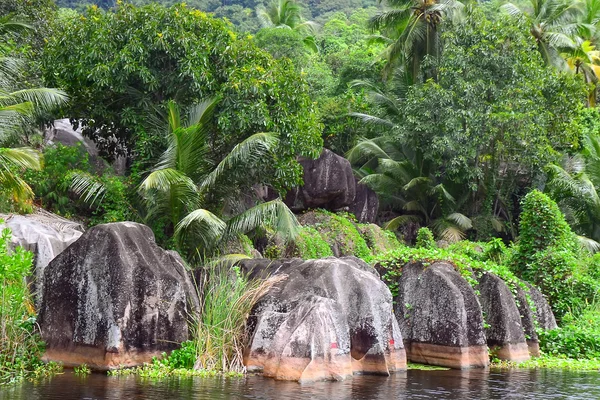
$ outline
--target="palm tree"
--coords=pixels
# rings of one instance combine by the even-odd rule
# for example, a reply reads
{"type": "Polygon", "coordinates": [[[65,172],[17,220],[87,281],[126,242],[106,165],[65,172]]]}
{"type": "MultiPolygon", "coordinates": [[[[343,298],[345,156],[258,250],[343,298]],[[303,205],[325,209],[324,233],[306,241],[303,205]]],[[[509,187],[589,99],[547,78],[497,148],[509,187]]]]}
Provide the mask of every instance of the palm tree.
{"type": "MultiPolygon", "coordinates": [[[[41,155],[36,151],[26,147],[18,148],[7,148],[1,147],[10,141],[19,143],[22,130],[30,130],[34,126],[36,117],[66,102],[67,98],[65,93],[56,89],[40,88],[23,88],[20,81],[23,75],[24,65],[22,60],[7,56],[9,46],[4,35],[0,44],[0,188],[5,192],[9,192],[14,202],[19,205],[33,197],[33,193],[28,184],[15,173],[22,168],[40,169],[42,165],[41,155]]],[[[0,19],[0,33],[5,35],[10,32],[15,32],[21,29],[29,29],[28,25],[5,16],[0,19]]]]}
{"type": "Polygon", "coordinates": [[[356,174],[362,176],[361,183],[365,183],[380,196],[382,207],[403,213],[387,222],[385,228],[393,230],[411,222],[430,227],[438,237],[452,243],[464,239],[466,231],[472,228],[471,220],[457,210],[460,204],[448,189],[448,183],[435,175],[438,168],[423,158],[420,152],[413,150],[412,146],[403,146],[387,138],[381,137],[376,139],[362,139],[347,155],[348,160],[359,167],[356,174]]]}
{"type": "Polygon", "coordinates": [[[591,251],[600,251],[600,196],[597,189],[600,185],[600,137],[589,135],[584,138],[584,148],[581,153],[574,156],[565,156],[560,164],[552,164],[548,166],[548,172],[549,180],[545,191],[556,201],[567,220],[579,236],[580,243],[591,251]]]}
{"type": "Polygon", "coordinates": [[[565,217],[578,235],[580,243],[589,250],[594,252],[600,250],[600,199],[595,187],[585,169],[585,162],[581,156],[570,157],[566,156],[560,164],[552,164],[548,166],[549,180],[546,191],[557,203],[565,217]]]}
{"type": "Polygon", "coordinates": [[[530,32],[535,39],[540,53],[547,65],[552,65],[560,69],[566,69],[565,61],[560,56],[561,51],[574,48],[576,45],[572,37],[578,33],[581,27],[580,20],[583,10],[583,6],[580,1],[564,0],[529,0],[531,7],[527,10],[522,10],[511,2],[501,6],[509,15],[524,18],[530,26],[530,32]]]}
{"type": "Polygon", "coordinates": [[[597,38],[598,31],[597,27],[600,20],[600,0],[584,0],[582,8],[583,8],[581,17],[579,23],[579,36],[585,40],[587,40],[597,45],[598,36],[597,38]]]}
{"type": "Polygon", "coordinates": [[[317,23],[310,21],[305,21],[302,16],[302,9],[299,3],[294,0],[275,0],[266,7],[262,6],[257,9],[257,15],[263,27],[275,27],[296,30],[307,30],[311,32],[317,27],[317,23]]]}
{"type": "Polygon", "coordinates": [[[296,30],[304,35],[304,44],[314,52],[318,52],[314,35],[320,25],[313,21],[305,21],[302,16],[302,7],[294,0],[273,0],[266,8],[261,4],[256,10],[257,16],[263,28],[279,28],[296,30]]]}
{"type": "Polygon", "coordinates": [[[597,85],[600,74],[600,52],[596,50],[594,45],[588,40],[584,41],[578,38],[576,40],[577,44],[575,47],[571,48],[569,52],[562,54],[571,70],[577,75],[581,75],[584,81],[588,86],[588,107],[595,107],[597,95],[597,85]]]}
{"type": "Polygon", "coordinates": [[[391,40],[385,54],[387,60],[386,75],[399,64],[403,65],[413,83],[419,74],[421,62],[427,56],[439,57],[440,45],[440,37],[439,26],[444,18],[451,15],[456,11],[462,8],[463,4],[455,0],[386,0],[391,9],[382,11],[370,19],[369,26],[373,31],[380,31],[391,40]]]}
{"type": "Polygon", "coordinates": [[[214,160],[209,142],[210,122],[216,103],[215,98],[201,102],[192,108],[186,118],[182,118],[179,107],[172,101],[168,103],[168,146],[155,167],[140,185],[139,191],[146,205],[147,212],[146,219],[151,220],[165,216],[172,226],[179,249],[187,253],[190,258],[212,256],[231,240],[262,226],[270,226],[286,240],[296,236],[299,227],[295,217],[280,199],[259,204],[234,215],[227,215],[223,211],[214,212],[230,200],[234,185],[242,175],[251,180],[252,172],[272,156],[272,152],[279,142],[275,133],[256,133],[238,144],[220,161],[214,160]],[[215,193],[220,197],[216,200],[215,193]]]}

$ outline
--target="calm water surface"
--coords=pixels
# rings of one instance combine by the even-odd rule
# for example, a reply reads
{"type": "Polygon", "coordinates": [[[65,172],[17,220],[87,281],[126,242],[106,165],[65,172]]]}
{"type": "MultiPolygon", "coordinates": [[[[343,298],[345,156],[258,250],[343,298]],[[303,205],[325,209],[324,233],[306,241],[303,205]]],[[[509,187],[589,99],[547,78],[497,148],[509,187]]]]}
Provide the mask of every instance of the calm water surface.
{"type": "Polygon", "coordinates": [[[94,374],[83,379],[68,372],[49,381],[35,384],[29,383],[10,389],[0,389],[0,399],[22,400],[123,399],[177,400],[182,399],[380,399],[579,399],[600,399],[600,372],[569,372],[542,370],[526,370],[503,372],[478,370],[466,371],[418,371],[413,370],[388,377],[358,376],[343,382],[325,382],[308,385],[275,381],[256,376],[239,379],[201,378],[172,379],[159,381],[144,380],[134,377],[110,377],[100,374],[94,374]]]}

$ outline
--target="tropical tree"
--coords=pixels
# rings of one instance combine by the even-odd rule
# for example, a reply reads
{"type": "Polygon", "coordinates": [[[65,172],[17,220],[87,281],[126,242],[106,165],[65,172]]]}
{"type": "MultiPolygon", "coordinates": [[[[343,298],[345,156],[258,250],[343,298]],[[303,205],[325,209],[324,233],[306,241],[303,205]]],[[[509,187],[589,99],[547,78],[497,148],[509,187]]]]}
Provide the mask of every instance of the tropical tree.
{"type": "Polygon", "coordinates": [[[577,45],[569,50],[567,53],[562,54],[571,70],[576,74],[581,76],[588,87],[588,106],[595,108],[597,96],[597,85],[600,74],[600,52],[596,50],[594,45],[589,41],[576,38],[577,45]]]}
{"type": "Polygon", "coordinates": [[[167,8],[158,4],[137,7],[127,2],[118,2],[117,6],[108,11],[89,7],[83,17],[60,21],[60,26],[48,40],[40,64],[47,83],[66,89],[72,100],[64,112],[81,122],[84,134],[95,141],[103,155],[110,156],[121,150],[133,158],[132,173],[145,170],[152,164],[153,152],[160,153],[167,147],[163,136],[148,137],[147,115],[164,107],[167,100],[172,99],[186,108],[206,97],[219,97],[221,101],[215,115],[211,151],[221,159],[234,146],[259,131],[279,132],[280,144],[275,162],[263,172],[275,188],[283,190],[302,183],[302,171],[296,156],[317,157],[322,149],[321,125],[305,81],[288,59],[277,60],[254,44],[249,37],[235,35],[227,22],[181,4],[167,8]]]}
{"type": "Polygon", "coordinates": [[[370,19],[369,26],[373,31],[381,31],[384,37],[388,38],[389,45],[384,53],[387,60],[386,73],[390,71],[399,65],[403,66],[410,82],[415,82],[419,73],[422,60],[427,56],[439,57],[440,53],[440,25],[445,18],[462,8],[463,4],[455,0],[386,0],[390,8],[379,13],[370,19]]]}
{"type": "Polygon", "coordinates": [[[579,22],[583,11],[582,1],[562,0],[529,0],[530,7],[523,10],[511,2],[501,6],[509,15],[525,19],[530,27],[530,32],[536,41],[539,52],[546,63],[562,69],[566,69],[565,62],[560,55],[562,51],[576,47],[573,36],[577,34],[582,26],[579,22]]]}
{"type": "Polygon", "coordinates": [[[318,53],[314,35],[319,25],[315,22],[311,21],[306,21],[302,16],[302,8],[296,0],[273,0],[267,7],[260,5],[256,11],[257,16],[263,28],[279,28],[295,30],[303,35],[303,41],[306,47],[318,53]]]}
{"type": "Polygon", "coordinates": [[[1,147],[9,144],[22,145],[22,133],[32,129],[37,117],[59,105],[64,104],[67,98],[64,93],[56,89],[40,88],[24,88],[20,81],[23,75],[25,64],[23,60],[9,56],[10,47],[5,37],[9,34],[16,34],[19,30],[30,29],[29,25],[6,16],[0,19],[0,32],[2,36],[0,40],[0,189],[5,193],[9,193],[13,201],[18,205],[34,196],[30,187],[19,175],[22,168],[40,169],[42,165],[41,155],[36,151],[28,147],[12,148],[1,147]]]}
{"type": "Polygon", "coordinates": [[[293,238],[297,234],[298,224],[294,216],[280,199],[262,203],[236,214],[229,214],[223,211],[224,204],[232,201],[232,194],[237,198],[234,186],[244,178],[248,181],[256,177],[258,169],[269,162],[278,143],[277,135],[272,133],[256,133],[238,144],[221,160],[215,160],[211,150],[210,139],[211,121],[217,102],[214,98],[202,102],[193,107],[185,118],[181,116],[180,108],[172,101],[168,103],[168,148],[162,155],[155,167],[141,183],[139,191],[146,205],[146,221],[167,217],[174,234],[178,247],[191,258],[214,255],[230,241],[261,226],[270,226],[285,239],[293,238]]]}

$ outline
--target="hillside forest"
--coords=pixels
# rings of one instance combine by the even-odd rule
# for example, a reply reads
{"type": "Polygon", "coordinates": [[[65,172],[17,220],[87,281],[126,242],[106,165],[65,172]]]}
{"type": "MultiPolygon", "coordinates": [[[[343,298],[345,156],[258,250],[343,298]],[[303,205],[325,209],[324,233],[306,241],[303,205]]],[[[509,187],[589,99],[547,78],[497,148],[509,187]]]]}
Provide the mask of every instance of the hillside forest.
{"type": "MultiPolygon", "coordinates": [[[[600,354],[600,306],[595,298],[600,287],[600,118],[598,101],[600,65],[600,0],[439,1],[435,0],[191,0],[187,2],[132,0],[4,0],[0,5],[0,213],[28,213],[41,208],[89,226],[110,222],[135,221],[151,226],[160,247],[177,250],[191,266],[200,266],[230,254],[251,254],[250,248],[274,259],[285,254],[291,243],[296,243],[296,256],[308,258],[330,255],[326,234],[300,223],[283,201],[287,193],[304,182],[299,158],[316,159],[325,148],[350,161],[355,177],[377,194],[379,205],[376,222],[396,245],[390,253],[372,251],[362,242],[358,256],[369,262],[397,259],[443,259],[519,277],[539,286],[550,301],[560,325],[579,339],[564,341],[550,333],[545,351],[561,356],[596,357],[600,354]],[[86,145],[49,144],[47,136],[53,120],[66,118],[86,137],[86,145]]],[[[349,214],[324,214],[340,219],[341,234],[361,226],[349,214]]]]}

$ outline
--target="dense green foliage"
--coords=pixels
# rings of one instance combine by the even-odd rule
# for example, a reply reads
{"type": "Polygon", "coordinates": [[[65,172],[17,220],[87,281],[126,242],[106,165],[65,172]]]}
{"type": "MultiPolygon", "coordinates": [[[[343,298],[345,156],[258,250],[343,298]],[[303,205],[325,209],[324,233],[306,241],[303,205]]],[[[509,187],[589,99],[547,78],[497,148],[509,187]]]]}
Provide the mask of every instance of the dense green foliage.
{"type": "MultiPolygon", "coordinates": [[[[373,99],[381,111],[376,115],[357,115],[365,121],[389,128],[379,141],[387,140],[395,147],[397,156],[389,152],[370,151],[369,158],[356,157],[355,164],[364,168],[378,169],[377,174],[390,175],[402,185],[392,184],[391,180],[373,180],[372,187],[384,196],[406,200],[387,205],[394,211],[416,216],[421,209],[429,210],[420,198],[418,209],[409,190],[417,185],[426,186],[417,193],[426,193],[429,204],[441,197],[446,209],[438,218],[459,212],[475,221],[478,236],[487,239],[497,231],[513,236],[516,232],[514,203],[521,190],[530,186],[542,173],[547,163],[556,160],[561,151],[568,151],[580,143],[575,121],[584,99],[581,82],[574,77],[548,69],[537,53],[531,51],[532,42],[524,27],[505,16],[490,21],[479,11],[475,10],[459,25],[448,24],[442,35],[442,44],[439,57],[426,59],[420,70],[432,78],[408,87],[403,79],[393,82],[386,88],[373,90],[373,99]],[[394,164],[373,162],[372,158],[395,160],[394,164]],[[438,196],[433,195],[433,188],[445,188],[438,196]],[[485,219],[486,223],[474,220],[476,216],[485,219]],[[420,174],[410,174],[411,167],[420,174]]],[[[437,213],[444,209],[436,206],[437,213]]]]}
{"type": "Polygon", "coordinates": [[[428,228],[423,227],[418,230],[416,240],[415,247],[419,248],[432,249],[436,247],[436,244],[434,239],[433,234],[428,228]]]}
{"type": "MultiPolygon", "coordinates": [[[[329,244],[321,236],[317,229],[310,227],[303,227],[300,231],[297,239],[294,244],[297,252],[297,256],[303,259],[314,259],[333,256],[333,253],[329,244]]],[[[278,258],[277,256],[272,258],[278,258]]]]}
{"type": "MultiPolygon", "coordinates": [[[[62,29],[49,39],[42,61],[44,76],[47,82],[63,87],[73,98],[66,111],[71,118],[79,118],[85,134],[90,136],[107,156],[134,151],[133,144],[143,132],[151,133],[152,127],[148,115],[164,105],[167,100],[176,100],[183,108],[210,96],[221,98],[216,113],[212,152],[217,156],[225,154],[237,143],[257,132],[272,131],[279,133],[280,141],[276,160],[263,177],[281,189],[300,182],[300,168],[295,159],[295,155],[316,156],[320,149],[320,126],[302,80],[289,62],[273,59],[247,39],[237,39],[227,23],[182,5],[166,8],[156,5],[138,7],[122,3],[110,12],[90,7],[83,17],[66,22],[62,29]],[[80,62],[71,63],[74,58],[80,62]]],[[[152,145],[164,148],[166,144],[158,140],[152,145]]]]}
{"type": "MultiPolygon", "coordinates": [[[[186,5],[174,1],[59,0],[57,5],[78,10],[57,9],[50,0],[4,1],[0,9],[0,211],[31,211],[36,205],[89,224],[136,219],[151,225],[161,246],[178,249],[187,260],[207,264],[221,256],[221,261],[254,255],[254,245],[268,258],[352,255],[379,263],[391,288],[407,262],[450,261],[474,288],[477,276],[490,270],[504,279],[512,290],[529,280],[545,293],[562,327],[557,331],[540,333],[542,350],[554,356],[597,357],[599,350],[597,295],[600,288],[600,256],[586,252],[600,250],[600,114],[596,107],[600,54],[597,50],[600,14],[597,1],[521,1],[517,3],[401,0],[386,2],[377,10],[372,0],[241,1],[192,0],[186,5]],[[357,176],[380,195],[380,219],[414,248],[398,242],[396,235],[375,225],[358,224],[352,215],[313,210],[299,217],[302,227],[280,199],[264,200],[301,183],[302,172],[296,156],[317,157],[323,144],[339,154],[347,154],[357,176]],[[82,147],[47,146],[41,134],[44,123],[60,116],[71,118],[100,147],[102,159],[91,161],[82,147]],[[115,176],[107,163],[122,154],[127,160],[124,176],[115,176]],[[37,89],[53,85],[65,91],[37,89]]],[[[160,377],[200,366],[203,370],[240,371],[244,318],[262,289],[245,281],[237,271],[209,271],[203,289],[203,315],[196,323],[195,338],[176,351],[130,373],[160,377]]],[[[20,330],[1,345],[21,344],[35,365],[39,344],[32,334],[26,300],[9,303],[20,330]]],[[[2,290],[28,294],[23,279],[10,279],[2,290]]],[[[17,252],[8,255],[18,277],[28,273],[17,252]]],[[[25,372],[34,369],[19,356],[6,362],[25,372]]],[[[7,380],[29,373],[7,375],[7,380]]]]}
{"type": "Polygon", "coordinates": [[[520,235],[518,245],[518,250],[513,261],[515,270],[526,275],[528,267],[539,253],[552,247],[559,251],[563,250],[577,254],[578,250],[574,235],[554,201],[544,194],[534,190],[525,196],[522,205],[522,212],[520,218],[520,235]]]}
{"type": "Polygon", "coordinates": [[[523,200],[523,210],[520,221],[520,237],[511,260],[512,268],[525,279],[539,286],[543,293],[547,296],[556,316],[559,320],[568,313],[578,314],[600,291],[600,282],[587,274],[584,265],[592,260],[584,256],[584,251],[578,243],[555,202],[539,191],[531,191],[523,200]]]}
{"type": "Polygon", "coordinates": [[[44,348],[41,339],[34,330],[36,317],[33,305],[33,301],[25,278],[31,274],[33,254],[19,247],[13,251],[9,249],[11,234],[9,229],[4,229],[0,234],[0,366],[0,385],[15,382],[23,379],[43,376],[57,371],[57,366],[53,365],[46,366],[41,362],[40,358],[44,348]]]}
{"type": "Polygon", "coordinates": [[[108,169],[95,178],[104,188],[101,198],[94,201],[87,201],[79,199],[73,185],[74,176],[91,176],[96,174],[95,168],[90,164],[87,152],[81,145],[69,147],[58,144],[44,150],[44,168],[39,171],[27,171],[24,175],[24,179],[32,188],[36,198],[36,205],[68,218],[75,216],[83,219],[90,225],[135,219],[135,212],[129,201],[129,193],[124,179],[113,175],[108,169]]]}

